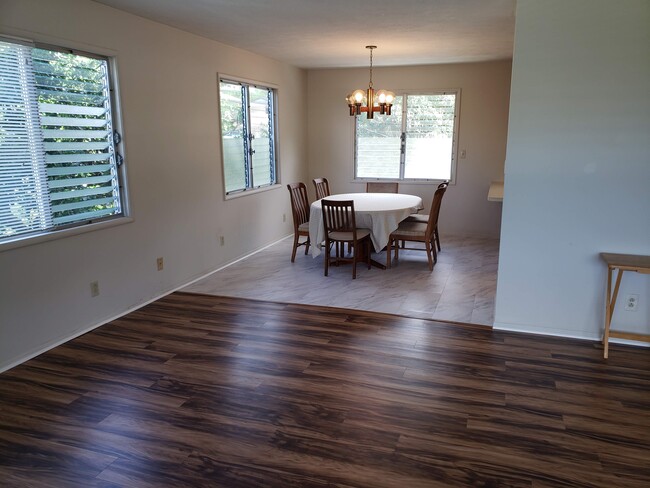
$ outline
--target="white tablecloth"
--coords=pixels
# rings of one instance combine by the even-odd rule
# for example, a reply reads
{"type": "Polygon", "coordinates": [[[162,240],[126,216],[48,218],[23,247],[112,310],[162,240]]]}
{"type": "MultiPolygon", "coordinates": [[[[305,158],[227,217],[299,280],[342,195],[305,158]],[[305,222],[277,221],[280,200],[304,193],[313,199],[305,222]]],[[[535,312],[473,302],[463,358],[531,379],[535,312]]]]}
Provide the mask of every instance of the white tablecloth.
{"type": "MultiPolygon", "coordinates": [[[[358,228],[366,228],[371,230],[371,238],[373,246],[376,252],[380,251],[387,245],[390,234],[397,229],[399,223],[410,215],[423,208],[422,198],[416,196],[403,194],[385,193],[352,193],[332,195],[325,198],[329,200],[354,200],[356,224],[358,228]]],[[[311,203],[309,229],[312,253],[315,258],[321,253],[321,244],[324,240],[324,230],[322,216],[321,199],[311,203]]]]}

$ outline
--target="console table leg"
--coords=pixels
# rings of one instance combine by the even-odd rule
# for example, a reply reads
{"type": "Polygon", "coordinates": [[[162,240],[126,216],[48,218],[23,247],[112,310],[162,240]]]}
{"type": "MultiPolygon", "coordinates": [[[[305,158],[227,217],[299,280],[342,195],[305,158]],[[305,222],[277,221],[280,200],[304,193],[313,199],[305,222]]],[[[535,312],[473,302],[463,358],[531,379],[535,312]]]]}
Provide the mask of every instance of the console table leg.
{"type": "Polygon", "coordinates": [[[605,328],[603,340],[604,348],[604,358],[607,359],[608,355],[609,341],[611,322],[623,273],[623,269],[618,269],[615,286],[612,294],[611,292],[612,268],[608,266],[607,292],[606,307],[605,328]]]}

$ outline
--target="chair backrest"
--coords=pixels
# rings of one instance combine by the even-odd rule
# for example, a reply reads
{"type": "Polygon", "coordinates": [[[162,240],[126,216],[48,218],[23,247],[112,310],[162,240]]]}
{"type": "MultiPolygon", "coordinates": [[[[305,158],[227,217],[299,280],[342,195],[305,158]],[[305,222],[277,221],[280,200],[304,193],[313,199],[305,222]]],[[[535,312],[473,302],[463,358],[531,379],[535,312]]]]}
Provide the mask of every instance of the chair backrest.
{"type": "Polygon", "coordinates": [[[310,213],[310,206],[308,201],[307,190],[305,184],[301,182],[296,183],[291,183],[287,185],[287,187],[290,193],[291,204],[294,226],[296,228],[302,224],[309,221],[310,213]]]}
{"type": "Polygon", "coordinates": [[[442,199],[446,191],[448,184],[446,183],[441,183],[436,191],[434,195],[427,225],[426,234],[429,239],[432,235],[437,226],[441,203],[442,199]]]}
{"type": "Polygon", "coordinates": [[[352,232],[354,241],[356,241],[356,222],[354,208],[354,201],[350,200],[346,201],[337,201],[325,199],[321,201],[323,220],[325,235],[328,236],[332,232],[352,232]]]}
{"type": "Polygon", "coordinates": [[[313,182],[316,192],[316,199],[320,200],[321,199],[331,195],[328,180],[325,178],[314,178],[313,182]]]}
{"type": "Polygon", "coordinates": [[[398,182],[367,182],[366,189],[366,193],[398,193],[398,182]]]}

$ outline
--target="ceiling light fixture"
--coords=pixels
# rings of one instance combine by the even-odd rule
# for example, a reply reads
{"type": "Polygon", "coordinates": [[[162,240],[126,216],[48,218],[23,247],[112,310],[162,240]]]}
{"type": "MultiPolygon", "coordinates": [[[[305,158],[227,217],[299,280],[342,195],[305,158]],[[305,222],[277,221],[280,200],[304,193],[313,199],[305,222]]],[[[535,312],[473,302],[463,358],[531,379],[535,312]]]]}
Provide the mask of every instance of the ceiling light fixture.
{"type": "Polygon", "coordinates": [[[368,88],[366,91],[359,89],[354,91],[346,97],[348,103],[350,116],[360,115],[363,111],[367,113],[367,118],[372,119],[375,111],[381,114],[391,115],[391,109],[395,96],[393,92],[382,90],[374,91],[372,79],[372,72],[373,50],[378,46],[370,45],[365,47],[370,50],[370,79],[368,88]]]}

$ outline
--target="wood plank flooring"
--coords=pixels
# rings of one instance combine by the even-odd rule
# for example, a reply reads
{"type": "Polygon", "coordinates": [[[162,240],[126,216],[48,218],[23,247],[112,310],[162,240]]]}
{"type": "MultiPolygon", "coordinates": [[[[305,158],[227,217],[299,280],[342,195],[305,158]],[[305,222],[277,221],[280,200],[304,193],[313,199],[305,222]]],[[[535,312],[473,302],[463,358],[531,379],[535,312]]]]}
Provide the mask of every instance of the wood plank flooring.
{"type": "Polygon", "coordinates": [[[437,322],[368,312],[181,293],[175,293],[67,343],[0,375],[0,485],[7,487],[359,487],[650,487],[650,350],[613,344],[608,361],[602,359],[602,345],[590,342],[496,332],[487,327],[437,322]]]}

